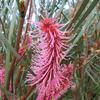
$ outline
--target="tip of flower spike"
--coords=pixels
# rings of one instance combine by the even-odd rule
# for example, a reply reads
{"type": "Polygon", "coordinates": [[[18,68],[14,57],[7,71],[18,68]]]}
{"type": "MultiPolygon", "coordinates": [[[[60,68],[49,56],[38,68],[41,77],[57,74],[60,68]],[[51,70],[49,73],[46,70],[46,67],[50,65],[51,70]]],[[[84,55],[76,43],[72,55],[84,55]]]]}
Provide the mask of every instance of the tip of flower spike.
{"type": "Polygon", "coordinates": [[[49,25],[54,24],[59,26],[59,27],[65,24],[60,24],[56,21],[58,20],[54,18],[46,18],[42,20],[41,19],[41,23],[43,23],[45,25],[49,25]]]}
{"type": "Polygon", "coordinates": [[[57,24],[56,19],[50,18],[46,18],[40,22],[39,25],[40,29],[44,32],[46,33],[50,32],[55,33],[53,32],[57,31],[57,29],[62,25],[58,23],[57,24]]]}
{"type": "Polygon", "coordinates": [[[53,23],[57,20],[56,19],[50,18],[46,18],[41,21],[41,22],[45,24],[46,24],[50,23],[48,24],[53,23]]]}

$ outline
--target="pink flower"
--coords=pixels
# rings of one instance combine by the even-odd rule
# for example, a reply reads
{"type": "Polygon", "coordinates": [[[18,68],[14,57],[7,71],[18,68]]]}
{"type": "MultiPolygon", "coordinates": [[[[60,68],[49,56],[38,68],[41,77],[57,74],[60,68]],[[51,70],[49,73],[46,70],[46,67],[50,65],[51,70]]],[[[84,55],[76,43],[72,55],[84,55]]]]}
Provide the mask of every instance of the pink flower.
{"type": "MultiPolygon", "coordinates": [[[[5,69],[4,68],[0,68],[0,84],[1,86],[4,85],[4,79],[5,69]]],[[[0,98],[2,95],[0,90],[0,92],[0,98]]]]}
{"type": "Polygon", "coordinates": [[[55,99],[53,100],[58,100],[59,97],[71,87],[72,83],[73,66],[72,64],[66,65],[60,65],[60,61],[61,61],[64,55],[63,49],[62,49],[64,45],[63,40],[64,35],[59,29],[60,25],[58,23],[54,23],[57,22],[53,19],[47,18],[45,19],[39,23],[38,22],[39,38],[40,38],[39,45],[37,46],[39,49],[39,50],[34,60],[34,54],[33,56],[31,65],[31,69],[33,72],[34,73],[29,72],[27,76],[27,80],[26,80],[29,84],[33,86],[36,85],[36,89],[38,94],[37,99],[38,100],[50,100],[55,99]]]}
{"type": "Polygon", "coordinates": [[[3,85],[4,83],[4,76],[5,70],[6,69],[2,68],[0,70],[0,84],[3,85]]]}
{"type": "Polygon", "coordinates": [[[23,56],[25,52],[25,48],[23,47],[21,47],[18,51],[18,55],[19,53],[22,57],[23,56]]]}
{"type": "MultiPolygon", "coordinates": [[[[5,68],[0,68],[0,86],[3,86],[4,84],[5,71],[5,68]]],[[[0,90],[0,98],[2,96],[2,92],[0,90]]],[[[11,88],[11,83],[10,85],[10,90],[11,88]]]]}

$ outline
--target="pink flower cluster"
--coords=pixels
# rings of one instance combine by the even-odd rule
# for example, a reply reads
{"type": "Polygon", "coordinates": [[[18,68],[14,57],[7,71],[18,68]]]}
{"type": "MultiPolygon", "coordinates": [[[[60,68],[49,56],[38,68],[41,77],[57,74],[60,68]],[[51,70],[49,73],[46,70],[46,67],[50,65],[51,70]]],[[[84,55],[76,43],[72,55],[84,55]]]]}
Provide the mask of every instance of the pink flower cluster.
{"type": "Polygon", "coordinates": [[[25,48],[23,47],[21,47],[18,51],[18,55],[19,53],[22,57],[23,56],[25,52],[25,48]]]}
{"type": "MultiPolygon", "coordinates": [[[[0,86],[3,86],[4,84],[4,79],[5,69],[4,68],[0,68],[0,86]]],[[[1,95],[1,90],[0,93],[0,98],[2,94],[1,95]]]]}
{"type": "Polygon", "coordinates": [[[34,73],[29,72],[27,76],[27,83],[28,83],[33,86],[36,85],[37,95],[38,93],[37,100],[58,100],[58,98],[70,88],[72,84],[73,66],[73,64],[65,65],[60,65],[60,63],[64,55],[63,48],[64,44],[63,41],[64,35],[59,29],[59,28],[61,25],[57,23],[56,22],[54,19],[46,18],[44,20],[39,23],[38,24],[38,30],[39,40],[40,38],[39,43],[37,47],[38,47],[38,52],[35,58],[34,59],[34,54],[33,56],[31,64],[31,69],[33,72],[34,73]]]}

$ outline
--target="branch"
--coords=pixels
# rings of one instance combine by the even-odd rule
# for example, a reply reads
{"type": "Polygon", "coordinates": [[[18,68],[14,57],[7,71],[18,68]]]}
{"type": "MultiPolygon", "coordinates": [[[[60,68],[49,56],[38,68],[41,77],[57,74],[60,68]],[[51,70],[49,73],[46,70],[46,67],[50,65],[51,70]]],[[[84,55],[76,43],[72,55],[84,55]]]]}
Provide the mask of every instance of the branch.
{"type": "MultiPolygon", "coordinates": [[[[22,47],[26,47],[27,43],[26,45],[27,35],[28,30],[29,32],[29,23],[27,23],[26,28],[26,29],[23,41],[22,46],[22,47]]],[[[16,82],[15,87],[17,88],[19,81],[20,83],[20,79],[22,72],[21,74],[21,70],[19,70],[18,73],[19,73],[17,79],[16,77],[16,82]],[[20,74],[20,75],[19,76],[19,74],[20,74]]],[[[31,12],[32,4],[32,0],[30,2],[29,14],[28,18],[28,22],[31,16],[31,12]]],[[[21,67],[23,67],[22,65],[21,67]]]]}
{"type": "MultiPolygon", "coordinates": [[[[24,17],[26,16],[22,17],[21,16],[20,21],[18,31],[16,42],[15,46],[16,50],[17,51],[18,51],[20,42],[21,35],[24,22],[24,17]]],[[[13,77],[13,73],[15,68],[16,57],[14,55],[12,60],[10,69],[8,73],[8,77],[6,87],[7,90],[9,90],[10,82],[11,77],[13,77]]],[[[26,1],[26,4],[25,15],[28,7],[29,1],[29,0],[26,1]]],[[[4,97],[6,98],[6,96],[4,97]]],[[[6,100],[7,99],[5,99],[5,100],[6,100]]]]}

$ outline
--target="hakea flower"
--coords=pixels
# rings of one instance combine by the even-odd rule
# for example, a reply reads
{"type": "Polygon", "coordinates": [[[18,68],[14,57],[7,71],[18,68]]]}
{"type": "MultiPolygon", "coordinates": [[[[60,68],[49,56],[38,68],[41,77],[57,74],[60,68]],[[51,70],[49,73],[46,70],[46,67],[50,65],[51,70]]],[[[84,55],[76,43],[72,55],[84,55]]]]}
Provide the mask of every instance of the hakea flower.
{"type": "Polygon", "coordinates": [[[27,83],[28,83],[33,86],[35,85],[36,86],[37,94],[38,92],[37,100],[50,100],[55,99],[53,100],[58,100],[59,97],[71,87],[72,83],[73,65],[74,64],[64,65],[60,65],[60,61],[61,61],[64,55],[63,48],[64,45],[63,40],[64,36],[63,32],[60,31],[59,28],[61,25],[58,24],[54,19],[46,18],[44,20],[37,24],[38,28],[38,33],[40,40],[38,46],[37,46],[39,49],[38,54],[37,52],[36,56],[34,60],[34,56],[33,54],[31,65],[31,69],[33,72],[30,71],[27,76],[27,83]]]}
{"type": "Polygon", "coordinates": [[[22,48],[19,48],[18,53],[19,54],[22,56],[23,56],[25,52],[25,48],[24,47],[20,47],[22,48]]]}
{"type": "MultiPolygon", "coordinates": [[[[0,84],[1,86],[4,85],[4,79],[5,69],[4,68],[0,68],[0,84]]],[[[1,90],[0,93],[0,98],[2,94],[1,95],[1,90]]]]}
{"type": "Polygon", "coordinates": [[[3,85],[4,83],[4,76],[5,70],[6,69],[2,68],[0,70],[0,84],[3,85]]]}

